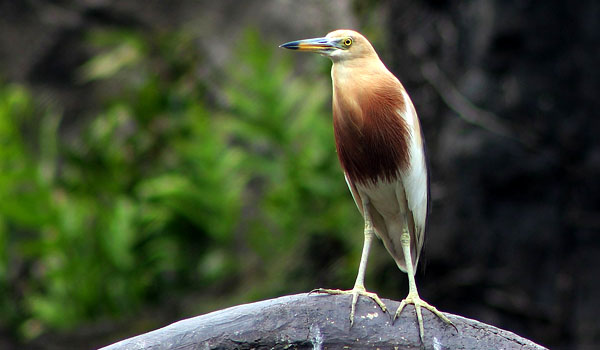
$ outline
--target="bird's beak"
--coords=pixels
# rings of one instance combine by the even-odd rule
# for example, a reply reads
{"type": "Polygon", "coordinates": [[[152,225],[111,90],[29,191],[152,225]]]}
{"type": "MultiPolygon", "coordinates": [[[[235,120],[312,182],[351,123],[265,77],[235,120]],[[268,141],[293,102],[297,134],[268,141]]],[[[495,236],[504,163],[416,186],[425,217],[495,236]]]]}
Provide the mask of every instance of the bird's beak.
{"type": "Polygon", "coordinates": [[[334,40],[324,37],[320,38],[316,38],[308,39],[293,41],[280,45],[279,47],[289,49],[301,51],[322,53],[326,53],[330,52],[339,48],[337,40],[334,40]]]}

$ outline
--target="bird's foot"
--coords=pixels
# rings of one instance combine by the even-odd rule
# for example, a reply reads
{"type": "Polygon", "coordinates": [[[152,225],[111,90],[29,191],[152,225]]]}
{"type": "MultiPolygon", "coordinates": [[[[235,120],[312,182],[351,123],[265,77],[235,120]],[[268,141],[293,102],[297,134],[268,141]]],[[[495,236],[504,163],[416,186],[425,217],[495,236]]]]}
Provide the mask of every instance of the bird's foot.
{"type": "Polygon", "coordinates": [[[419,328],[421,342],[424,344],[424,329],[421,308],[427,309],[445,322],[453,327],[458,331],[455,325],[441,312],[436,308],[428,303],[421,299],[417,293],[410,293],[405,299],[401,301],[400,305],[395,313],[394,320],[396,320],[400,315],[405,306],[412,303],[415,307],[419,328]]]}
{"type": "Polygon", "coordinates": [[[314,293],[323,293],[335,295],[352,295],[352,299],[350,317],[350,324],[352,328],[353,324],[357,300],[359,295],[367,297],[371,299],[377,303],[384,313],[387,311],[387,308],[377,294],[371,292],[367,292],[364,287],[359,286],[355,286],[352,290],[326,289],[320,288],[312,290],[309,294],[314,293]]]}

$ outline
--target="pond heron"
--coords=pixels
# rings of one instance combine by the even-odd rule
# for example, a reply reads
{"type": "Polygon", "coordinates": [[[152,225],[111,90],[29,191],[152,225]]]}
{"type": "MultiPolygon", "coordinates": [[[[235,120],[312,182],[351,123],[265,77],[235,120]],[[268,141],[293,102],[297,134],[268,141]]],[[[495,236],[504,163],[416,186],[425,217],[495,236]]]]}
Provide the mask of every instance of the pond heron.
{"type": "Polygon", "coordinates": [[[331,71],[333,90],[332,104],[334,133],[337,152],[347,183],[358,208],[364,219],[364,243],[355,285],[351,290],[318,289],[314,292],[352,295],[350,321],[352,326],[358,296],[364,296],[372,299],[386,312],[386,306],[376,294],[365,290],[364,279],[369,251],[374,235],[380,238],[400,269],[408,274],[409,292],[395,313],[395,320],[407,304],[414,304],[419,326],[420,338],[424,344],[424,330],[421,308],[428,309],[448,324],[453,324],[445,315],[419,297],[414,275],[424,240],[429,197],[428,172],[420,123],[413,105],[403,86],[381,61],[370,42],[360,33],[350,30],[336,30],[323,37],[289,42],[279,46],[287,49],[318,53],[331,59],[333,63],[331,71]]]}

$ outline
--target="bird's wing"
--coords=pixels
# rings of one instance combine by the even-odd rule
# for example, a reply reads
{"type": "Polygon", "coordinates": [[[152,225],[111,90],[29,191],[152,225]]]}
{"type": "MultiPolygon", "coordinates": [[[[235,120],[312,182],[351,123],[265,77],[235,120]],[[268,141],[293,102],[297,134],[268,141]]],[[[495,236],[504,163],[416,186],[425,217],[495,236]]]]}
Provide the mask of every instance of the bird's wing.
{"type": "Polygon", "coordinates": [[[409,146],[410,154],[410,167],[401,174],[401,185],[400,183],[396,191],[403,191],[403,195],[397,195],[399,201],[405,201],[405,203],[399,203],[401,207],[407,208],[407,215],[409,230],[411,234],[411,254],[413,265],[415,272],[424,240],[429,198],[429,183],[427,167],[425,158],[424,147],[420,125],[413,104],[407,103],[406,110],[400,113],[406,122],[412,124],[409,146]]]}

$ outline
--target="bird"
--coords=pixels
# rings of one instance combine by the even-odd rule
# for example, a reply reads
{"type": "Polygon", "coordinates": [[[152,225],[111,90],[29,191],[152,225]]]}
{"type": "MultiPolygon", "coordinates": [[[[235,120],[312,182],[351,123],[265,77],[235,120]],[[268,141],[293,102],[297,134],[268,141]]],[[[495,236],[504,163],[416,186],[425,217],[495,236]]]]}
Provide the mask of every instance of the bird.
{"type": "Polygon", "coordinates": [[[428,170],[423,137],[419,120],[412,102],[401,82],[390,72],[381,60],[370,42],[361,34],[353,30],[341,29],[330,32],[324,37],[292,41],[282,44],[280,48],[317,53],[331,59],[333,129],[337,154],[348,186],[357,207],[364,219],[364,242],[357,277],[352,290],[327,289],[319,288],[312,292],[352,296],[349,325],[353,324],[358,297],[363,296],[374,300],[385,313],[387,308],[378,295],[365,289],[364,280],[368,257],[372,242],[375,235],[381,240],[401,271],[408,274],[409,292],[394,314],[394,320],[399,316],[406,305],[413,303],[418,322],[420,339],[424,344],[424,329],[421,308],[429,310],[449,325],[455,326],[444,314],[420,298],[415,279],[415,273],[423,245],[430,199],[428,170]]]}

